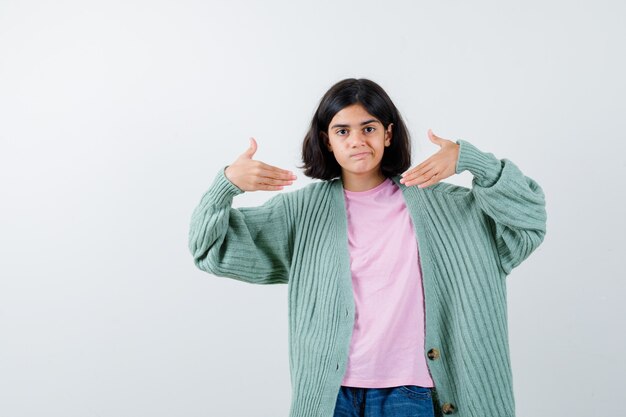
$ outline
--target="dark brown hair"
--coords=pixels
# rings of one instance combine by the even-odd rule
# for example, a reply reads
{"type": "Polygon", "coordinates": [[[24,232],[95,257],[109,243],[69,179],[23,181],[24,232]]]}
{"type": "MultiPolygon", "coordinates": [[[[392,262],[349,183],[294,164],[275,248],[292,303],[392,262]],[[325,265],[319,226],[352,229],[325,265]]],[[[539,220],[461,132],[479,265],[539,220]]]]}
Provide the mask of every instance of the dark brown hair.
{"type": "Polygon", "coordinates": [[[316,179],[329,180],[341,175],[341,168],[334,155],[326,146],[323,136],[328,134],[328,127],[333,117],[345,107],[358,103],[364,107],[368,113],[380,120],[385,129],[393,122],[391,146],[385,148],[381,162],[381,172],[386,177],[392,177],[405,171],[411,166],[411,152],[410,135],[399,112],[387,94],[377,83],[365,78],[348,78],[335,83],[323,96],[312,119],[310,127],[305,136],[302,146],[302,160],[304,164],[298,168],[304,169],[304,175],[316,179]]]}

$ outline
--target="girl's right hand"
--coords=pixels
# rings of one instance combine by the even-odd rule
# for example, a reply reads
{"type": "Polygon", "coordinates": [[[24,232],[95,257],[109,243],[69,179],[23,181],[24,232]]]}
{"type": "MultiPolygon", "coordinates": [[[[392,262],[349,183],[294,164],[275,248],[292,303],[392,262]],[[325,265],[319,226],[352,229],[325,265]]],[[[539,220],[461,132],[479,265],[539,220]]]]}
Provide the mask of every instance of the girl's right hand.
{"type": "Polygon", "coordinates": [[[271,190],[278,190],[282,189],[284,185],[291,185],[297,177],[290,171],[271,166],[260,161],[254,160],[252,158],[257,149],[257,145],[255,139],[251,137],[250,147],[225,169],[225,174],[228,180],[244,191],[271,190]]]}

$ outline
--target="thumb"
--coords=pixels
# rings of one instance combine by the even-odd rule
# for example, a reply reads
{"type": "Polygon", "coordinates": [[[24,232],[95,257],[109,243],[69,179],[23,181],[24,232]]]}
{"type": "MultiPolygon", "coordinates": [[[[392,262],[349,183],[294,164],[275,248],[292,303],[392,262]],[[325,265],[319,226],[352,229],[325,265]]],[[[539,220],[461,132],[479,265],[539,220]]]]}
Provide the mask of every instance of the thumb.
{"type": "Polygon", "coordinates": [[[252,159],[253,155],[256,153],[257,149],[257,144],[254,138],[250,136],[250,145],[249,147],[241,156],[248,159],[252,159]]]}
{"type": "Polygon", "coordinates": [[[434,143],[438,145],[441,145],[443,138],[441,138],[435,135],[432,131],[432,129],[429,129],[428,132],[429,139],[434,143]]]}

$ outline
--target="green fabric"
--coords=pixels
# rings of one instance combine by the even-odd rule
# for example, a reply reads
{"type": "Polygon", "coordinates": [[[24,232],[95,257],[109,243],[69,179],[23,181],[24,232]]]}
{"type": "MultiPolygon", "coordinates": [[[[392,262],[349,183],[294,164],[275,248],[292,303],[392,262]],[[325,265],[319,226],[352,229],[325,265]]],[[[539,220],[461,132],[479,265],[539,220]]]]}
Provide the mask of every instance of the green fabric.
{"type": "MultiPolygon", "coordinates": [[[[401,189],[411,216],[420,252],[425,302],[425,356],[432,347],[439,350],[440,358],[426,360],[436,389],[436,415],[441,415],[441,406],[448,402],[455,407],[453,414],[460,417],[514,417],[515,409],[508,340],[506,292],[506,276],[539,246],[546,233],[545,199],[541,187],[508,159],[499,160],[492,154],[481,151],[465,140],[457,140],[460,147],[456,174],[468,169],[474,176],[471,189],[443,182],[424,188],[400,184],[398,176],[391,178],[401,189]]],[[[231,208],[233,197],[244,192],[224,177],[224,166],[219,172],[193,212],[189,232],[189,249],[198,268],[211,274],[257,284],[288,283],[289,339],[289,358],[292,393],[290,417],[332,417],[341,382],[345,373],[355,314],[348,246],[346,209],[341,178],[314,182],[297,190],[275,194],[260,207],[231,208]]]]}

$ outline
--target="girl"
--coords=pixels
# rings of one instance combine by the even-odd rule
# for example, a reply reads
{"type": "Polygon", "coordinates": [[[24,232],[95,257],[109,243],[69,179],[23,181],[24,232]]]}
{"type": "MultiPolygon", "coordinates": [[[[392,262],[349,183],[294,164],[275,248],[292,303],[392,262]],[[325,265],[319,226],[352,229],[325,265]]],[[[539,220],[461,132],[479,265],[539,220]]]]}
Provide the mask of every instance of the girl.
{"type": "Polygon", "coordinates": [[[458,415],[488,417],[513,417],[515,413],[507,331],[506,276],[538,247],[546,234],[545,198],[541,187],[508,159],[499,159],[464,140],[449,141],[428,132],[430,140],[442,149],[411,169],[410,136],[398,110],[384,90],[371,80],[349,78],[334,84],[321,100],[302,144],[303,174],[321,180],[294,191],[278,193],[259,207],[232,208],[233,197],[247,191],[281,190],[297,179],[293,172],[252,159],[258,146],[252,137],[250,147],[231,164],[221,168],[193,212],[188,244],[196,266],[211,274],[257,284],[288,284],[289,358],[292,393],[290,417],[386,417],[458,415]],[[473,174],[472,189],[453,185],[440,180],[467,170],[473,174]]]}

